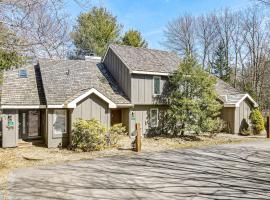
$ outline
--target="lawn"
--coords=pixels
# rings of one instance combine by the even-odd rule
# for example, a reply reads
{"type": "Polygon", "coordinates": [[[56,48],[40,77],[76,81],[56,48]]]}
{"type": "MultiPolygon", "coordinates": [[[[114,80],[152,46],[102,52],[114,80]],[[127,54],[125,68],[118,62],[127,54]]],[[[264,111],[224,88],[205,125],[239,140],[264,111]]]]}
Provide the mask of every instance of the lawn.
{"type": "MultiPolygon", "coordinates": [[[[130,154],[134,154],[136,152],[130,151],[131,141],[129,137],[123,137],[119,143],[119,149],[108,149],[101,151],[97,152],[86,152],[70,151],[66,149],[50,149],[39,146],[26,147],[22,148],[16,148],[0,149],[0,192],[2,191],[5,197],[6,190],[7,184],[7,178],[9,173],[14,170],[19,168],[32,167],[43,165],[53,164],[67,162],[89,159],[100,157],[109,156],[130,154]]],[[[142,142],[142,152],[149,152],[180,148],[189,148],[213,145],[231,143],[250,141],[256,140],[259,138],[236,137],[229,135],[224,134],[220,134],[214,137],[210,137],[210,136],[206,134],[195,138],[194,137],[174,138],[155,137],[151,138],[144,138],[142,142]]]]}

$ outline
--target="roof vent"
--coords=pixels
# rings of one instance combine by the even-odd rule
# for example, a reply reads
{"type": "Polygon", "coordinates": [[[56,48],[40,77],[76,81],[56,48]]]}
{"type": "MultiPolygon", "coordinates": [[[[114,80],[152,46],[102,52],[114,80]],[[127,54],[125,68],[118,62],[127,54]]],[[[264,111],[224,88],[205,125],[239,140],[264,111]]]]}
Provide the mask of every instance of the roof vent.
{"type": "Polygon", "coordinates": [[[27,78],[28,77],[28,73],[26,69],[20,69],[19,72],[19,74],[18,74],[20,78],[27,78]]]}

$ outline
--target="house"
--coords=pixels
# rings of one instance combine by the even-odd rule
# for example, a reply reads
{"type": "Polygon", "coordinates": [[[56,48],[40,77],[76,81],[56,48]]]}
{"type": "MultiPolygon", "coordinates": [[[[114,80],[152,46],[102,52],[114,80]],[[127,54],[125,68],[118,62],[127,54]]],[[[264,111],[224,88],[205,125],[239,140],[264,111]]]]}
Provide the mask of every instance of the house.
{"type": "MultiPolygon", "coordinates": [[[[22,141],[29,141],[40,138],[49,147],[67,146],[71,139],[72,125],[77,118],[88,119],[95,118],[108,128],[114,124],[121,123],[126,126],[129,133],[133,133],[135,129],[135,123],[140,122],[144,135],[152,127],[157,127],[159,123],[159,114],[166,110],[167,106],[161,98],[169,75],[179,66],[180,59],[176,54],[164,51],[116,45],[111,45],[102,60],[95,57],[89,57],[84,60],[40,60],[37,65],[31,65],[5,71],[4,76],[1,99],[2,119],[2,147],[15,147],[22,141]]],[[[222,115],[229,125],[233,133],[239,133],[239,124],[243,118],[247,118],[252,107],[257,106],[256,102],[247,94],[242,94],[223,82],[219,81],[217,87],[220,99],[224,104],[222,115]]]]}

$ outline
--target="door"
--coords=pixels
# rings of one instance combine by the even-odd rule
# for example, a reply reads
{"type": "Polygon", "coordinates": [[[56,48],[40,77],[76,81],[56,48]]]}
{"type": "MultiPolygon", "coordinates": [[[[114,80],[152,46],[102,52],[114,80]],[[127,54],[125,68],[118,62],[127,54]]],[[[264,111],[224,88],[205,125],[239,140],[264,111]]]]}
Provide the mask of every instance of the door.
{"type": "Polygon", "coordinates": [[[30,110],[32,111],[28,111],[28,138],[38,137],[39,135],[39,110],[30,110]]]}
{"type": "Polygon", "coordinates": [[[122,123],[122,114],[121,110],[111,110],[111,124],[112,126],[119,123],[122,123]]]}

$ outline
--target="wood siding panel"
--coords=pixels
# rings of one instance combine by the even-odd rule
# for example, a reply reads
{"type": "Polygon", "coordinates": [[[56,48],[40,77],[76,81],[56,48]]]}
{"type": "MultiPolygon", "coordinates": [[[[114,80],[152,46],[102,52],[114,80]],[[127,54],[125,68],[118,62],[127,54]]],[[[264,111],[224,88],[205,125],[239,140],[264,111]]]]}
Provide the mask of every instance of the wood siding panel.
{"type": "MultiPolygon", "coordinates": [[[[53,113],[54,109],[48,109],[48,136],[47,147],[50,148],[57,148],[55,147],[63,146],[64,147],[68,145],[69,141],[69,128],[67,128],[67,134],[65,134],[61,136],[55,136],[53,133],[53,113]]],[[[69,120],[68,119],[69,112],[67,112],[67,127],[69,126],[68,123],[69,120]]]]}
{"type": "Polygon", "coordinates": [[[229,126],[229,130],[230,128],[231,133],[235,133],[235,120],[234,122],[235,116],[235,108],[231,107],[227,107],[225,108],[223,107],[221,111],[221,117],[229,126]]]}
{"type": "Polygon", "coordinates": [[[19,123],[18,110],[3,110],[3,114],[6,116],[2,118],[2,147],[16,147],[17,145],[18,140],[19,136],[19,123]],[[8,128],[8,116],[11,116],[14,123],[14,127],[12,128],[8,128]]]}
{"type": "MultiPolygon", "coordinates": [[[[156,98],[153,94],[153,75],[149,75],[133,74],[131,80],[132,88],[131,93],[132,91],[131,98],[131,102],[134,104],[148,105],[150,104],[161,103],[159,102],[158,101],[158,95],[156,98]]],[[[161,87],[161,95],[163,92],[166,81],[168,81],[168,77],[162,76],[161,77],[161,83],[160,81],[161,87]]]]}
{"type": "MultiPolygon", "coordinates": [[[[164,112],[166,109],[166,107],[164,106],[157,106],[151,105],[153,106],[142,105],[138,105],[131,109],[130,108],[130,112],[129,116],[130,122],[129,121],[130,126],[129,129],[129,133],[131,133],[135,131],[135,123],[139,123],[141,124],[142,132],[143,134],[147,134],[149,129],[149,121],[150,109],[153,108],[158,108],[159,116],[160,118],[160,113],[164,112]],[[135,116],[135,120],[132,119],[132,114],[133,112],[135,116]]],[[[161,122],[160,124],[159,122],[159,126],[162,126],[161,122]]]]}
{"type": "Polygon", "coordinates": [[[104,63],[108,70],[114,78],[126,95],[130,98],[131,98],[131,76],[130,76],[128,68],[125,65],[111,49],[108,49],[108,51],[105,58],[103,63],[104,63]]]}
{"type": "Polygon", "coordinates": [[[88,120],[93,118],[96,119],[108,128],[110,124],[110,116],[109,111],[108,104],[101,99],[95,95],[90,95],[90,96],[78,103],[76,108],[73,111],[71,115],[72,121],[73,122],[80,118],[83,119],[88,120]]]}

